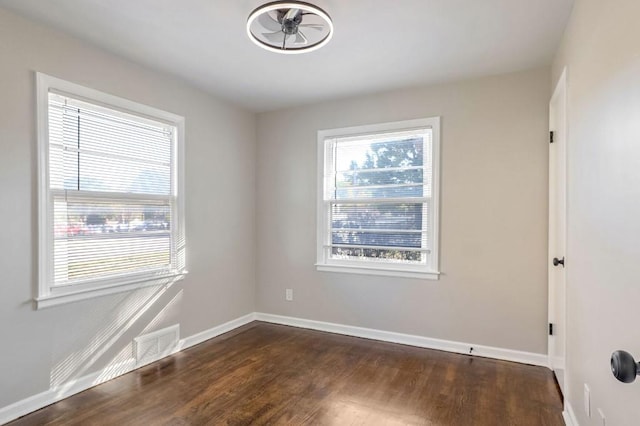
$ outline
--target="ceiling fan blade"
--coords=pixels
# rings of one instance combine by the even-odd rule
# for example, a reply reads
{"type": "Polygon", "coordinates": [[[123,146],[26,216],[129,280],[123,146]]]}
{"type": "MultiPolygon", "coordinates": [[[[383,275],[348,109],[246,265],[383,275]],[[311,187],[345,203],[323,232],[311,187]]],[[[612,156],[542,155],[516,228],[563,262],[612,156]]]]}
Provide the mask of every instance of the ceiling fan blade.
{"type": "Polygon", "coordinates": [[[276,20],[271,17],[268,13],[264,13],[260,15],[259,15],[257,20],[264,28],[270,31],[280,31],[282,28],[281,24],[276,20]]]}
{"type": "Polygon", "coordinates": [[[295,34],[296,36],[294,43],[295,44],[300,44],[304,45],[308,44],[308,40],[307,39],[301,31],[299,31],[295,34]]]}
{"type": "Polygon", "coordinates": [[[302,27],[309,28],[321,31],[324,27],[323,25],[317,24],[300,24],[299,27],[302,27]]]}
{"type": "Polygon", "coordinates": [[[262,33],[263,36],[269,41],[273,43],[277,43],[279,44],[283,42],[285,34],[281,31],[275,31],[277,32],[267,33],[262,33]]]}
{"type": "Polygon", "coordinates": [[[300,11],[300,9],[294,8],[291,9],[290,8],[286,14],[285,13],[284,19],[290,20],[294,20],[296,16],[300,11]]]}

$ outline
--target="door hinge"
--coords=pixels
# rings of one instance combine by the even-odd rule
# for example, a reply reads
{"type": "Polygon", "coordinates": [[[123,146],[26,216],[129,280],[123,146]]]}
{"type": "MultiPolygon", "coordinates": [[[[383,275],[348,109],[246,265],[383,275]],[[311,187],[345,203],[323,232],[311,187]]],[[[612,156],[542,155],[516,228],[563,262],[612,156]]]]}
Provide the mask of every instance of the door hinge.
{"type": "Polygon", "coordinates": [[[554,131],[550,131],[550,143],[554,143],[554,131]]]}
{"type": "Polygon", "coordinates": [[[553,330],[553,325],[554,324],[550,323],[548,325],[548,330],[549,336],[553,336],[554,335],[553,330]]]}

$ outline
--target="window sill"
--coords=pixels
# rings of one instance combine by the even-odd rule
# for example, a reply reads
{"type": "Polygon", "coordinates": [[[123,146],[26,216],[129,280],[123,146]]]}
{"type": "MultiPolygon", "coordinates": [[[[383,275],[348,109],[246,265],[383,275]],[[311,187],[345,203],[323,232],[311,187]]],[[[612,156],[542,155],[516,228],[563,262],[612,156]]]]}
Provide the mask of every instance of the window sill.
{"type": "Polygon", "coordinates": [[[382,266],[370,266],[348,265],[324,264],[316,264],[317,271],[324,272],[332,272],[356,274],[379,276],[387,276],[407,278],[413,278],[431,280],[439,280],[440,272],[432,271],[422,271],[391,268],[382,266]]]}
{"type": "Polygon", "coordinates": [[[67,288],[53,288],[50,294],[41,296],[34,299],[36,309],[40,309],[94,298],[154,286],[169,286],[183,279],[188,272],[183,270],[183,272],[170,274],[148,278],[142,281],[124,283],[87,289],[75,289],[71,286],[67,288]]]}

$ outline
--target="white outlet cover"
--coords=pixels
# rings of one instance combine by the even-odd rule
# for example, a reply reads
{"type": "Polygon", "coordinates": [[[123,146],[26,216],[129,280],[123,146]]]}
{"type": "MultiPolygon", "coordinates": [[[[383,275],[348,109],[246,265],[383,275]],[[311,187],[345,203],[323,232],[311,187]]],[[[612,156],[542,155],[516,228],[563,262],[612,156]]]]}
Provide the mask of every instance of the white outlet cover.
{"type": "Polygon", "coordinates": [[[288,301],[292,301],[293,299],[293,289],[286,289],[285,294],[285,299],[288,301]]]}
{"type": "Polygon", "coordinates": [[[590,389],[588,385],[584,383],[584,407],[585,413],[587,417],[591,417],[590,400],[590,389]]]}

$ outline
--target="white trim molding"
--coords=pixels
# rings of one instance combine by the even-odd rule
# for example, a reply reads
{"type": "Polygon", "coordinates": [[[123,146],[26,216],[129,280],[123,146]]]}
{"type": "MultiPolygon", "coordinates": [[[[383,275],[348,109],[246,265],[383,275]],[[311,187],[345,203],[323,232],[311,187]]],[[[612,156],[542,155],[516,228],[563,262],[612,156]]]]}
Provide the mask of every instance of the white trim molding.
{"type": "Polygon", "coordinates": [[[60,79],[46,74],[36,72],[38,180],[38,286],[34,301],[37,309],[140,288],[147,286],[167,284],[183,278],[186,273],[184,177],[185,117],[60,79]],[[170,154],[170,189],[167,194],[161,193],[148,194],[143,191],[131,192],[124,190],[97,191],[84,189],[70,190],[54,187],[50,180],[53,171],[62,172],[53,167],[49,151],[53,140],[49,132],[50,118],[50,95],[58,95],[79,108],[87,108],[91,111],[100,111],[114,117],[134,117],[137,123],[152,123],[172,129],[165,137],[170,154]],[[169,265],[161,265],[152,270],[145,268],[123,272],[111,271],[103,276],[99,274],[83,277],[70,278],[68,274],[62,279],[56,278],[56,260],[54,238],[55,218],[54,209],[56,197],[70,197],[80,204],[97,199],[101,202],[120,203],[125,200],[147,203],[161,201],[170,207],[170,220],[169,265]]]}
{"type": "Polygon", "coordinates": [[[317,271],[324,272],[330,272],[356,274],[361,274],[383,276],[424,279],[436,280],[439,279],[440,272],[425,272],[401,270],[389,268],[358,266],[336,265],[315,264],[317,271]]]}
{"type": "Polygon", "coordinates": [[[40,393],[24,399],[5,407],[0,408],[0,424],[4,424],[66,398],[131,371],[137,368],[134,358],[126,361],[113,364],[106,367],[102,370],[86,375],[40,393]]]}
{"type": "MultiPolygon", "coordinates": [[[[23,399],[5,407],[0,408],[0,425],[11,421],[88,389],[147,365],[160,359],[146,360],[137,364],[135,358],[131,359],[109,365],[97,372],[91,373],[27,398],[23,399]]],[[[251,313],[180,340],[172,352],[165,356],[171,355],[233,330],[255,320],[255,313],[251,313]]]]}
{"type": "MultiPolygon", "coordinates": [[[[270,314],[253,312],[180,340],[168,356],[189,348],[255,321],[291,326],[375,340],[469,355],[469,349],[474,348],[471,355],[547,367],[547,355],[465,343],[352,326],[270,314]]],[[[0,408],[0,424],[6,423],[78,393],[142,367],[158,360],[145,360],[137,364],[134,358],[109,365],[97,372],[92,373],[16,402],[8,406],[0,408]]],[[[565,399],[565,409],[563,416],[568,426],[579,426],[569,403],[565,399]]]]}
{"type": "Polygon", "coordinates": [[[152,279],[146,278],[143,280],[123,283],[101,288],[87,289],[75,292],[69,292],[61,294],[51,294],[46,296],[38,297],[34,299],[37,309],[41,309],[66,303],[70,303],[97,297],[154,286],[167,288],[179,281],[182,281],[188,273],[186,270],[180,273],[168,274],[162,277],[152,279]]]}
{"type": "Polygon", "coordinates": [[[179,350],[185,349],[199,344],[240,327],[256,320],[256,313],[251,313],[241,317],[204,331],[193,335],[181,340],[179,346],[179,350]]]}
{"type": "MultiPolygon", "coordinates": [[[[317,219],[316,240],[316,270],[322,272],[330,272],[438,280],[440,275],[439,266],[439,227],[440,167],[440,116],[335,129],[321,130],[317,131],[317,197],[316,215],[317,219]],[[423,159],[424,174],[422,184],[423,188],[430,187],[430,191],[423,191],[422,196],[404,198],[379,195],[374,196],[350,195],[355,198],[345,198],[337,195],[336,176],[341,173],[338,169],[336,155],[338,145],[343,143],[354,144],[360,149],[375,140],[399,140],[418,137],[430,141],[431,150],[424,148],[423,159]],[[366,249],[385,249],[409,250],[421,253],[420,260],[398,262],[368,257],[364,259],[350,258],[339,258],[332,254],[332,249],[339,246],[333,244],[332,206],[354,204],[373,204],[404,203],[422,205],[422,223],[420,247],[393,247],[387,246],[354,244],[343,247],[366,249]],[[428,163],[431,169],[430,176],[426,166],[428,163]]],[[[395,170],[407,170],[402,167],[375,168],[368,171],[395,170]]],[[[386,183],[374,188],[391,188],[386,183]]],[[[404,228],[396,231],[407,232],[404,228]]]]}
{"type": "Polygon", "coordinates": [[[366,328],[305,319],[262,313],[256,313],[256,320],[266,322],[339,334],[406,345],[463,354],[509,361],[539,366],[548,367],[547,355],[467,343],[452,341],[366,328]]]}
{"type": "Polygon", "coordinates": [[[562,414],[563,418],[565,422],[566,426],[579,426],[575,413],[569,401],[565,398],[564,403],[564,410],[562,414]]]}

